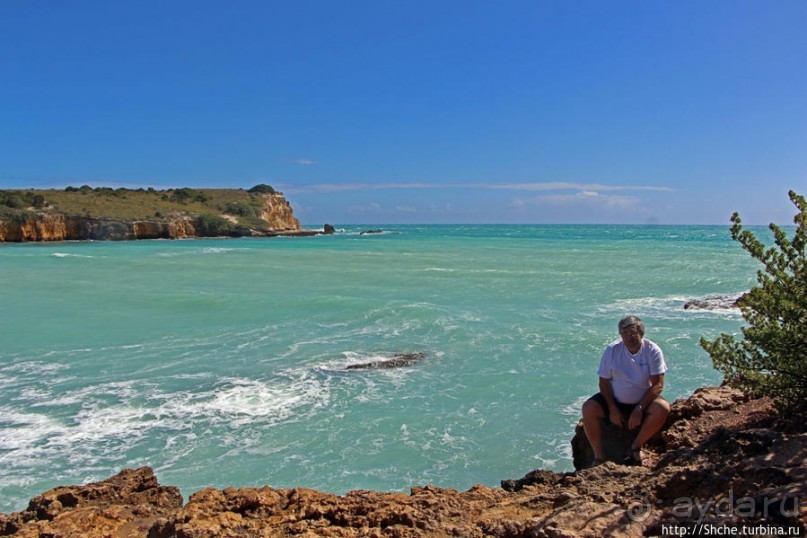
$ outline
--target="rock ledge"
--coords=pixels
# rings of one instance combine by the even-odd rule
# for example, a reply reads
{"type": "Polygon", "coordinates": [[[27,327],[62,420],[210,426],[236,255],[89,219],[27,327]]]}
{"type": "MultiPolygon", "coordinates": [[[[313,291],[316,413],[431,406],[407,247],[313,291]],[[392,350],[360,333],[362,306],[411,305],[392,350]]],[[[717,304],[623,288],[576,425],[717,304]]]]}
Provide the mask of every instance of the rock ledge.
{"type": "Polygon", "coordinates": [[[663,433],[648,446],[646,467],[625,467],[609,462],[593,468],[567,473],[536,470],[518,480],[503,481],[501,489],[478,485],[465,492],[431,486],[413,488],[409,494],[356,491],[340,496],[307,489],[241,488],[205,489],[192,495],[184,507],[177,488],[159,485],[151,468],[128,469],[104,481],[83,486],[58,487],[32,499],[26,511],[0,516],[0,535],[27,537],[63,536],[112,537],[212,537],[261,536],[410,537],[433,536],[560,537],[641,536],[662,534],[663,525],[693,526],[699,521],[714,525],[779,526],[804,535],[807,512],[807,433],[774,429],[775,413],[769,400],[749,400],[740,392],[727,387],[709,387],[673,404],[673,411],[663,433]]]}

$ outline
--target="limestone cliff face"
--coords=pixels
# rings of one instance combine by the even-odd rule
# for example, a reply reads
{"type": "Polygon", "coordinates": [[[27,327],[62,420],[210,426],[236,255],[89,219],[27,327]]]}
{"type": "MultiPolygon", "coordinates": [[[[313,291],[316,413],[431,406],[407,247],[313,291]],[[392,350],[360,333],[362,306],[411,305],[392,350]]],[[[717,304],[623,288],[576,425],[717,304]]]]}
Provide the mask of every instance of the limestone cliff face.
{"type": "MultiPolygon", "coordinates": [[[[0,242],[60,241],[73,240],[127,240],[150,239],[177,239],[197,237],[197,231],[191,216],[182,216],[167,220],[131,220],[70,215],[49,211],[35,213],[31,212],[12,218],[0,218],[0,242]]],[[[267,230],[244,230],[242,234],[259,236],[304,233],[299,221],[294,215],[290,204],[281,193],[265,194],[260,216],[267,224],[267,230]]]]}
{"type": "Polygon", "coordinates": [[[9,242],[34,241],[45,241],[62,240],[67,236],[66,225],[64,216],[36,215],[32,215],[21,218],[16,218],[13,220],[0,220],[0,241],[9,242]]]}
{"type": "Polygon", "coordinates": [[[302,229],[299,220],[295,218],[290,204],[281,193],[264,195],[264,201],[261,212],[261,217],[269,226],[272,230],[281,231],[298,231],[302,229]]]}
{"type": "Polygon", "coordinates": [[[129,221],[45,213],[28,215],[14,220],[0,220],[0,241],[7,242],[84,240],[125,240],[148,239],[171,239],[195,237],[195,229],[191,221],[181,219],[170,221],[129,221]]]}

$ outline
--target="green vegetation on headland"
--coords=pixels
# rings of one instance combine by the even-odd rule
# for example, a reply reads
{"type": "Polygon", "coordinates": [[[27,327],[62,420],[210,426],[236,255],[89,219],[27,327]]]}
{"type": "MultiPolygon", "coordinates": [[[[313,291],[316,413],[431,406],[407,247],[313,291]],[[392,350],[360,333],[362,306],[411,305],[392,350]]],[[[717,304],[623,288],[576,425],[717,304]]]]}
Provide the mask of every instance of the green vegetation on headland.
{"type": "Polygon", "coordinates": [[[279,194],[271,186],[262,184],[249,189],[200,189],[182,188],[162,190],[99,187],[95,188],[86,185],[79,187],[68,187],[62,190],[0,190],[0,219],[18,221],[32,215],[46,213],[101,219],[115,219],[129,221],[153,221],[162,222],[180,219],[191,219],[200,235],[211,236],[242,235],[245,230],[268,230],[269,226],[262,216],[267,195],[279,194]]]}

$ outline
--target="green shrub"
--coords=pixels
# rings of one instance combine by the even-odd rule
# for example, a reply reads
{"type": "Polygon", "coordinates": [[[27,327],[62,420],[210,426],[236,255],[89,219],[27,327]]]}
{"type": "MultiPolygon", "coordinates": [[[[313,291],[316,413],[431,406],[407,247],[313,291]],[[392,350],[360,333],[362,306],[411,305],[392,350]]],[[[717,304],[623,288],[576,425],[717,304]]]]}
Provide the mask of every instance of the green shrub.
{"type": "Polygon", "coordinates": [[[171,202],[172,201],[183,203],[192,202],[199,202],[203,203],[207,201],[207,196],[203,192],[188,188],[181,188],[173,191],[170,197],[171,202]]]}
{"type": "Polygon", "coordinates": [[[27,192],[23,193],[18,191],[0,191],[0,205],[2,205],[14,209],[24,209],[34,204],[34,197],[33,193],[27,192]]]}
{"type": "Polygon", "coordinates": [[[222,208],[223,212],[233,215],[250,218],[257,218],[260,214],[260,208],[251,204],[235,201],[237,202],[229,202],[222,208]]]}
{"type": "Polygon", "coordinates": [[[740,216],[736,212],[732,217],[731,236],[754,258],[763,264],[764,269],[757,272],[757,285],[740,300],[740,308],[747,325],[741,328],[743,339],[737,342],[733,336],[724,334],[711,342],[702,338],[700,344],[709,354],[716,369],[723,373],[728,383],[757,396],[771,396],[779,410],[801,412],[807,409],[807,264],[805,260],[805,245],[807,241],[807,203],[803,197],[790,190],[789,197],[800,211],[794,218],[796,229],[792,239],[788,239],[784,231],[773,224],[769,226],[774,236],[775,245],[767,248],[749,231],[742,228],[740,216]]]}
{"type": "Polygon", "coordinates": [[[28,211],[17,209],[13,209],[3,205],[0,205],[0,219],[8,221],[17,224],[24,224],[28,219],[35,218],[35,213],[28,211]]]}
{"type": "Polygon", "coordinates": [[[255,194],[275,194],[276,192],[274,188],[268,185],[264,184],[258,184],[251,188],[247,192],[255,194]]]}
{"type": "Polygon", "coordinates": [[[231,222],[219,216],[208,214],[200,214],[194,220],[194,224],[198,236],[209,237],[217,237],[239,235],[235,225],[231,222]]]}

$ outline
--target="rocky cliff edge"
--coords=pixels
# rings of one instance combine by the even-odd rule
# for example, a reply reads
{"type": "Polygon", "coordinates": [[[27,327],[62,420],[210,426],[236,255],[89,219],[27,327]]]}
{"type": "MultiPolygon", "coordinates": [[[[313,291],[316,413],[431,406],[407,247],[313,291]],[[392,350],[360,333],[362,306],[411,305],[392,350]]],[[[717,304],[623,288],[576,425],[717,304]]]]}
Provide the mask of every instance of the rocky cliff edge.
{"type": "Polygon", "coordinates": [[[537,470],[518,480],[505,480],[500,489],[478,485],[465,492],[431,486],[413,488],[409,494],[356,491],[340,496],[307,489],[241,488],[205,489],[193,494],[185,505],[176,487],[160,485],[150,468],[128,469],[104,481],[82,486],[58,487],[32,499],[26,511],[0,516],[0,535],[27,537],[83,536],[92,537],[202,537],[279,536],[388,537],[459,536],[532,537],[673,536],[687,529],[690,535],[726,535],[726,528],[748,536],[805,536],[807,487],[807,436],[802,427],[774,428],[776,416],[769,400],[752,400],[728,386],[699,389],[691,398],[676,401],[666,428],[648,449],[645,467],[626,467],[611,462],[568,474],[537,470]]]}
{"type": "MultiPolygon", "coordinates": [[[[276,192],[251,195],[251,199],[258,202],[254,207],[242,202],[231,202],[222,209],[217,209],[212,213],[202,213],[205,219],[200,220],[199,207],[210,212],[216,208],[199,205],[195,212],[177,204],[180,209],[161,216],[159,210],[154,218],[128,218],[115,216],[115,209],[119,208],[121,196],[138,196],[143,199],[147,194],[130,191],[116,198],[109,197],[110,216],[79,214],[62,211],[59,205],[42,205],[13,212],[0,213],[0,242],[35,242],[39,241],[176,239],[199,237],[239,236],[315,235],[315,232],[304,231],[291,206],[282,193],[276,192]],[[249,224],[242,224],[242,217],[244,212],[252,212],[256,218],[249,224]]],[[[164,202],[154,197],[154,204],[164,202]]],[[[75,198],[87,194],[75,193],[75,198]]]]}

